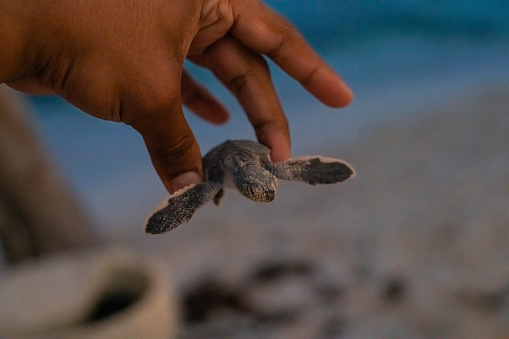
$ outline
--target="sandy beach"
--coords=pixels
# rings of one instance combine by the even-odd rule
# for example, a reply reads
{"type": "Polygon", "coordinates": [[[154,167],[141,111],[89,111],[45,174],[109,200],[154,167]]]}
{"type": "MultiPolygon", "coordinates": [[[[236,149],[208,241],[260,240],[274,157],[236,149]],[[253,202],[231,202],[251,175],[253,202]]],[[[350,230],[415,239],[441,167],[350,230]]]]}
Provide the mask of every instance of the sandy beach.
{"type": "Polygon", "coordinates": [[[349,161],[357,169],[357,177],[340,185],[315,187],[297,183],[280,182],[275,201],[269,204],[256,204],[228,190],[220,207],[208,205],[199,210],[190,222],[162,236],[142,236],[139,226],[128,225],[110,230],[108,237],[157,254],[167,262],[181,299],[181,319],[180,338],[389,338],[505,338],[509,332],[509,87],[493,85],[470,92],[445,105],[415,108],[430,111],[418,120],[391,122],[363,132],[363,137],[349,145],[323,145],[323,155],[339,157],[349,161]]]}

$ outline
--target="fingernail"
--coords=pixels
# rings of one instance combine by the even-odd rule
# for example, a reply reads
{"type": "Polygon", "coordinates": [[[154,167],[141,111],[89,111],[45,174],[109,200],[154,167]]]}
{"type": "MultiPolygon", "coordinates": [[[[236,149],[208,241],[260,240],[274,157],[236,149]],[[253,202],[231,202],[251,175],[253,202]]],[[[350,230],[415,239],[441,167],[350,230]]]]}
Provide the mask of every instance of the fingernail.
{"type": "Polygon", "coordinates": [[[200,175],[196,172],[187,172],[182,174],[181,174],[171,180],[170,185],[171,190],[170,193],[172,194],[180,189],[184,188],[189,185],[194,184],[201,183],[202,179],[200,175]]]}

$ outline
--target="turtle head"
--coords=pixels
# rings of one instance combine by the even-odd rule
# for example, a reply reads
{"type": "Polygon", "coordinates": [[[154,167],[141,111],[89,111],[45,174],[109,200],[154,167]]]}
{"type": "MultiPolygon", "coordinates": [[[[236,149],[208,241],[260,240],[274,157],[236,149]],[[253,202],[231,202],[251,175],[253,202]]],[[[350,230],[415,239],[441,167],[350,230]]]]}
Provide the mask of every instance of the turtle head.
{"type": "Polygon", "coordinates": [[[239,171],[234,179],[237,188],[240,193],[250,199],[259,202],[269,202],[274,200],[277,184],[277,180],[275,176],[260,166],[252,165],[254,166],[248,166],[239,171]]]}

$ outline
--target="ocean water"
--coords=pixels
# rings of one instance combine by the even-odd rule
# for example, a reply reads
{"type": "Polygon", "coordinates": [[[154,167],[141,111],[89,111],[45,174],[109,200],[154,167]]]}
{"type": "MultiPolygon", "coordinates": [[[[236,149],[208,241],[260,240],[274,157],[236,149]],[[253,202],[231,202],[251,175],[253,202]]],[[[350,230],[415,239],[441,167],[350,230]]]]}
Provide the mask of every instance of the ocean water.
{"type": "MultiPolygon", "coordinates": [[[[346,81],[355,92],[354,103],[342,110],[334,110],[323,106],[289,77],[270,62],[273,79],[290,122],[294,154],[319,153],[324,149],[331,149],[330,145],[339,145],[355,142],[372,128],[389,123],[411,123],[421,118],[432,108],[477,90],[499,85],[509,85],[509,2],[504,0],[476,1],[400,1],[270,0],[268,4],[291,21],[322,56],[346,81]]],[[[63,175],[98,224],[105,227],[121,225],[126,222],[141,222],[148,211],[166,194],[152,167],[141,138],[134,130],[124,125],[95,119],[81,112],[58,98],[29,97],[37,125],[63,175]]],[[[210,73],[191,64],[186,64],[192,74],[226,104],[232,114],[231,120],[224,126],[212,126],[187,112],[186,116],[204,152],[226,139],[244,138],[253,139],[254,133],[237,102],[210,73]]]]}

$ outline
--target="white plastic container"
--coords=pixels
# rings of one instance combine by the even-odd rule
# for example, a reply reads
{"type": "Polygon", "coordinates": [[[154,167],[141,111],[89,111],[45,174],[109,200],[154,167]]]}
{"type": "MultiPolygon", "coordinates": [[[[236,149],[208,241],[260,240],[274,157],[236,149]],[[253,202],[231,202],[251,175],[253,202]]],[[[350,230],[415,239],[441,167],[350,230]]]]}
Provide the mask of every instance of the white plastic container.
{"type": "Polygon", "coordinates": [[[35,338],[46,339],[71,338],[76,339],[141,338],[168,339],[176,333],[177,320],[175,296],[164,267],[155,257],[122,249],[106,249],[55,255],[39,260],[19,265],[0,273],[0,338],[35,338]]]}

